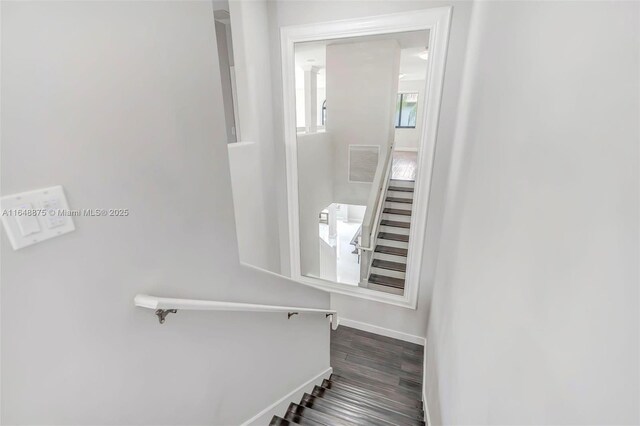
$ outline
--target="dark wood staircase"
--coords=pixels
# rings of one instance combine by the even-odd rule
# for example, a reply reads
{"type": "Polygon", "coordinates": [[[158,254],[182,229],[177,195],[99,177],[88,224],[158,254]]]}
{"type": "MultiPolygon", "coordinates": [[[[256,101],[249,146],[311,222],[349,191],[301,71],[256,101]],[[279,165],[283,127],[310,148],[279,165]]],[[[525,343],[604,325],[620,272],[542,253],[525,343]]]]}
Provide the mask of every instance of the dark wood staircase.
{"type": "Polygon", "coordinates": [[[270,425],[298,425],[323,426],[346,425],[352,426],[361,425],[386,426],[393,425],[425,425],[425,413],[421,396],[422,378],[423,348],[418,345],[342,326],[331,332],[331,363],[335,373],[305,393],[299,402],[292,402],[284,414],[272,418],[270,425]]]}
{"type": "Polygon", "coordinates": [[[283,417],[273,416],[270,425],[308,425],[312,426],[323,425],[327,426],[340,425],[367,425],[378,426],[401,425],[425,425],[422,401],[414,400],[402,395],[385,394],[379,393],[375,385],[360,382],[332,374],[329,380],[324,379],[321,386],[315,386],[311,393],[305,393],[299,403],[291,403],[283,417]]]}
{"type": "Polygon", "coordinates": [[[410,180],[402,180],[390,179],[383,207],[379,230],[377,234],[371,267],[368,279],[368,288],[395,294],[403,294],[405,285],[407,256],[408,256],[409,231],[411,223],[412,208],[415,182],[410,180]]]}

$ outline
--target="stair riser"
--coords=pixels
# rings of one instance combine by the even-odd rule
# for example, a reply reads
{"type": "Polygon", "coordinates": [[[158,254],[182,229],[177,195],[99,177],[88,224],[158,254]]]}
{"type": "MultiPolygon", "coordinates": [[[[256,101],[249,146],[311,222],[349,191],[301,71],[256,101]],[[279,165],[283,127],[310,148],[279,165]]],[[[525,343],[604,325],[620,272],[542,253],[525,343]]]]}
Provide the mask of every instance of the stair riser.
{"type": "Polygon", "coordinates": [[[380,217],[384,220],[389,220],[401,222],[410,223],[411,216],[401,215],[391,214],[387,213],[383,213],[380,217]]]}
{"type": "Polygon", "coordinates": [[[404,280],[390,277],[382,276],[372,274],[369,276],[368,283],[371,284],[375,284],[383,286],[390,287],[398,289],[404,289],[404,280]]]}
{"type": "Polygon", "coordinates": [[[408,228],[403,228],[387,226],[382,225],[378,228],[379,232],[390,233],[398,234],[403,235],[409,235],[410,233],[410,229],[408,228]]]}
{"type": "Polygon", "coordinates": [[[308,419],[320,423],[324,425],[333,424],[339,424],[343,422],[339,417],[335,417],[328,413],[324,411],[320,411],[307,407],[300,404],[291,403],[287,412],[287,416],[291,418],[290,414],[308,419]]]}
{"type": "Polygon", "coordinates": [[[404,295],[404,290],[386,286],[384,286],[372,283],[368,283],[368,288],[372,290],[378,291],[390,294],[400,295],[404,295]]]}
{"type": "Polygon", "coordinates": [[[393,180],[389,180],[389,186],[401,187],[406,188],[414,188],[415,186],[415,181],[394,180],[393,180]]]}
{"type": "Polygon", "coordinates": [[[383,220],[381,219],[379,223],[380,226],[387,226],[406,229],[410,229],[412,223],[408,222],[400,222],[387,220],[383,220]]]}
{"type": "Polygon", "coordinates": [[[382,213],[389,214],[399,215],[409,217],[413,214],[412,213],[411,209],[395,209],[383,208],[383,209],[382,213]]]}
{"type": "Polygon", "coordinates": [[[304,426],[324,426],[323,423],[320,423],[311,419],[309,419],[301,415],[297,415],[290,412],[287,412],[286,416],[285,414],[285,419],[290,421],[297,425],[304,426]]]}
{"type": "Polygon", "coordinates": [[[412,204],[405,203],[401,203],[385,201],[384,206],[384,208],[391,208],[405,210],[411,210],[411,208],[412,204]]]}
{"type": "Polygon", "coordinates": [[[406,274],[405,272],[394,271],[394,270],[393,270],[374,267],[370,268],[370,273],[380,275],[403,279],[405,278],[406,274]]]}
{"type": "Polygon", "coordinates": [[[288,426],[292,423],[288,421],[277,416],[274,416],[269,424],[269,426],[288,426]]]}
{"type": "Polygon", "coordinates": [[[395,271],[398,272],[406,272],[406,264],[402,263],[398,263],[385,261],[382,261],[378,259],[373,259],[371,266],[376,268],[395,271]]]}
{"type": "Polygon", "coordinates": [[[408,192],[398,191],[388,190],[387,192],[387,196],[390,197],[398,198],[413,199],[413,194],[412,192],[408,192]]]}
{"type": "Polygon", "coordinates": [[[396,198],[388,196],[385,199],[386,202],[393,202],[400,203],[406,205],[410,207],[413,203],[413,200],[410,198],[396,198]]]}
{"type": "Polygon", "coordinates": [[[408,249],[408,242],[404,242],[385,239],[378,238],[377,240],[377,244],[379,245],[383,245],[389,247],[396,247],[406,249],[408,249]]]}
{"type": "Polygon", "coordinates": [[[386,260],[394,262],[402,263],[406,264],[406,262],[407,258],[403,256],[399,256],[386,254],[382,253],[376,253],[374,252],[373,258],[375,259],[386,260]]]}

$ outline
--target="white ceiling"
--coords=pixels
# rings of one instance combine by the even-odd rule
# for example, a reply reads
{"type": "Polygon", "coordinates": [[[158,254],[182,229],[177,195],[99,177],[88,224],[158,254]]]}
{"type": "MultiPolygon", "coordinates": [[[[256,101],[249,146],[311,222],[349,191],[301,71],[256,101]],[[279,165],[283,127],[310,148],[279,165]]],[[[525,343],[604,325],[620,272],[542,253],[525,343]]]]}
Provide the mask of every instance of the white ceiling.
{"type": "Polygon", "coordinates": [[[383,40],[397,40],[401,49],[400,74],[404,74],[402,80],[421,80],[425,78],[427,61],[418,57],[419,53],[423,52],[428,45],[428,30],[417,31],[361,37],[357,37],[301,43],[295,44],[295,58],[296,66],[303,69],[312,66],[320,68],[322,74],[326,64],[326,45],[383,40]]]}

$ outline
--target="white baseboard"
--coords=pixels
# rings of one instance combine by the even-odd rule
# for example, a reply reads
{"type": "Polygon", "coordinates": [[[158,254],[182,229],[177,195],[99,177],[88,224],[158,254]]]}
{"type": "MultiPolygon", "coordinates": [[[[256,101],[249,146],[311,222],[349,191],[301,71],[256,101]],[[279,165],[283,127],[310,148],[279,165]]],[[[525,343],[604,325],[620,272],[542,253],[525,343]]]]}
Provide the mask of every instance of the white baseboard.
{"type": "Polygon", "coordinates": [[[425,346],[425,338],[394,330],[389,329],[366,323],[345,318],[339,318],[339,325],[357,329],[388,337],[413,343],[423,346],[425,346]]]}
{"type": "Polygon", "coordinates": [[[394,147],[394,151],[414,152],[418,152],[418,148],[404,147],[394,147]]]}
{"type": "Polygon", "coordinates": [[[430,415],[429,407],[428,402],[426,398],[426,395],[424,395],[423,398],[423,408],[425,416],[425,420],[426,426],[432,426],[430,415]]]}
{"type": "Polygon", "coordinates": [[[320,385],[323,379],[328,379],[332,372],[332,368],[330,367],[309,380],[287,394],[245,422],[240,426],[246,426],[250,425],[263,426],[268,425],[274,415],[283,416],[286,412],[288,407],[291,402],[298,402],[302,397],[305,392],[310,393],[315,385],[320,385]]]}
{"type": "Polygon", "coordinates": [[[425,340],[423,360],[423,387],[422,391],[423,409],[425,414],[425,418],[426,426],[432,426],[431,421],[428,403],[427,396],[426,385],[427,387],[427,366],[426,362],[427,358],[426,353],[427,349],[426,344],[426,338],[425,340]]]}

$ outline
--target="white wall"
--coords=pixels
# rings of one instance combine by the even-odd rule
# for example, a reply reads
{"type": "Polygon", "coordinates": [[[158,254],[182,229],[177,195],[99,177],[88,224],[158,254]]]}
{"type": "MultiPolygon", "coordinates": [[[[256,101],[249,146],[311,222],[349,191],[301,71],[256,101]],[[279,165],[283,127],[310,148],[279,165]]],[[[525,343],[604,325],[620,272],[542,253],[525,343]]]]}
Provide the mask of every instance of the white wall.
{"type": "MultiPolygon", "coordinates": [[[[303,128],[303,130],[305,126],[306,114],[305,106],[306,108],[305,95],[305,91],[304,87],[300,88],[296,88],[296,128],[303,128]]],[[[300,68],[302,75],[302,79],[304,82],[304,71],[300,68]]]]}
{"type": "MultiPolygon", "coordinates": [[[[296,99],[296,125],[299,129],[305,127],[306,114],[305,95],[305,72],[302,66],[296,66],[295,76],[296,84],[296,89],[295,93],[296,99]]],[[[326,99],[326,70],[322,68],[318,70],[316,77],[316,104],[317,126],[323,128],[324,124],[322,122],[322,108],[323,104],[326,99]]]]}
{"type": "MultiPolygon", "coordinates": [[[[267,239],[257,239],[253,242],[255,251],[268,254],[268,264],[265,269],[279,273],[281,269],[280,251],[275,242],[279,240],[279,229],[281,225],[278,215],[278,172],[274,167],[274,151],[272,99],[271,85],[264,83],[271,80],[270,67],[267,0],[254,1],[230,1],[229,8],[233,40],[234,67],[236,76],[237,98],[241,142],[255,142],[259,153],[260,162],[259,169],[255,168],[256,184],[262,186],[263,206],[258,210],[253,211],[253,221],[258,222],[266,220],[269,225],[266,231],[267,239]]],[[[242,186],[233,181],[234,190],[243,191],[242,186]]]]}
{"type": "Polygon", "coordinates": [[[366,211],[366,206],[351,205],[347,205],[347,218],[349,222],[362,222],[366,211]]]}
{"type": "Polygon", "coordinates": [[[425,80],[414,80],[406,81],[400,80],[398,89],[398,93],[418,93],[418,100],[416,124],[416,128],[395,128],[395,140],[394,149],[403,150],[418,150],[420,141],[420,136],[422,131],[424,100],[425,102],[425,80]]]}
{"type": "MultiPolygon", "coordinates": [[[[436,160],[433,173],[425,251],[422,267],[417,309],[413,310],[336,294],[332,295],[332,307],[339,310],[344,317],[421,337],[426,335],[428,316],[443,215],[443,203],[449,167],[456,118],[460,84],[468,33],[468,27],[472,6],[472,2],[410,1],[374,2],[340,1],[307,1],[303,2],[269,2],[273,77],[274,109],[276,113],[277,169],[284,171],[284,144],[282,130],[282,97],[279,26],[303,24],[416,10],[453,4],[453,14],[450,37],[436,150],[436,160]]],[[[285,229],[281,227],[281,249],[288,257],[288,236],[285,229]]],[[[280,198],[286,200],[285,182],[282,176],[280,198]]],[[[286,209],[279,212],[279,217],[286,218],[286,209]]],[[[288,270],[285,264],[283,272],[288,270]]]]}
{"type": "Polygon", "coordinates": [[[337,281],[337,245],[331,245],[322,238],[318,239],[319,253],[319,272],[316,276],[323,279],[331,281],[337,281]]]}
{"type": "Polygon", "coordinates": [[[327,133],[322,132],[310,134],[299,134],[297,138],[298,166],[299,170],[298,181],[299,213],[301,272],[304,275],[320,276],[319,213],[333,202],[334,196],[334,166],[332,137],[327,133]]]}
{"type": "Polygon", "coordinates": [[[449,205],[427,339],[427,393],[433,424],[639,424],[639,411],[638,200],[639,83],[640,5],[629,2],[480,2],[474,15],[469,66],[465,75],[464,113],[456,140],[456,158],[449,205]]]}
{"type": "Polygon", "coordinates": [[[324,317],[300,316],[288,321],[285,316],[254,313],[177,312],[161,327],[151,311],[133,307],[133,298],[137,292],[168,296],[322,307],[328,305],[328,296],[282,279],[239,266],[236,240],[212,6],[205,2],[2,2],[2,137],[1,174],[3,195],[62,183],[73,208],[130,208],[128,218],[75,218],[76,232],[15,252],[2,235],[1,304],[2,424],[238,424],[329,366],[328,327],[324,317]]]}
{"type": "Polygon", "coordinates": [[[384,154],[393,139],[394,130],[393,119],[395,111],[400,55],[399,43],[395,40],[373,41],[327,45],[326,50],[326,85],[327,115],[326,130],[331,133],[334,145],[334,190],[336,203],[366,205],[368,200],[372,185],[368,183],[357,183],[349,182],[349,145],[374,145],[380,147],[380,155],[384,154]]]}
{"type": "Polygon", "coordinates": [[[232,185],[233,201],[239,256],[239,261],[268,270],[277,270],[279,266],[273,254],[273,246],[279,244],[273,234],[273,224],[268,222],[268,215],[264,214],[265,198],[264,188],[261,182],[262,178],[262,166],[259,145],[254,142],[240,142],[227,145],[228,149],[230,174],[232,185]]]}
{"type": "Polygon", "coordinates": [[[213,1],[214,15],[216,18],[215,26],[219,66],[220,70],[224,109],[226,134],[228,143],[232,143],[237,141],[237,133],[235,127],[235,123],[233,99],[234,95],[233,81],[231,76],[231,72],[233,65],[233,45],[229,19],[218,19],[217,15],[226,12],[228,15],[228,2],[213,1]]]}

